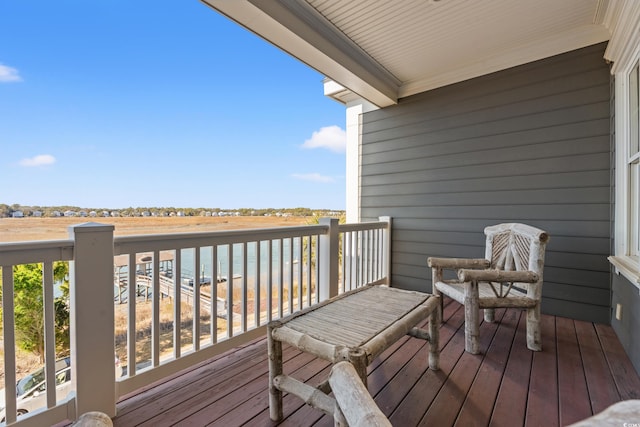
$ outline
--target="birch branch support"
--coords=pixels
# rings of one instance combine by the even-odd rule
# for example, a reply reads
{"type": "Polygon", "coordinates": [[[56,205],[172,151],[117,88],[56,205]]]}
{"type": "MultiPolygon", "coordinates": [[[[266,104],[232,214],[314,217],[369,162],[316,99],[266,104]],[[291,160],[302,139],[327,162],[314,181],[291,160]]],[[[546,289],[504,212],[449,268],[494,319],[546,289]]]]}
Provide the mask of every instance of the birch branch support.
{"type": "Polygon", "coordinates": [[[350,427],[390,427],[391,424],[376,404],[366,388],[362,383],[356,370],[349,362],[339,362],[332,368],[329,380],[338,405],[342,411],[350,427]]]}

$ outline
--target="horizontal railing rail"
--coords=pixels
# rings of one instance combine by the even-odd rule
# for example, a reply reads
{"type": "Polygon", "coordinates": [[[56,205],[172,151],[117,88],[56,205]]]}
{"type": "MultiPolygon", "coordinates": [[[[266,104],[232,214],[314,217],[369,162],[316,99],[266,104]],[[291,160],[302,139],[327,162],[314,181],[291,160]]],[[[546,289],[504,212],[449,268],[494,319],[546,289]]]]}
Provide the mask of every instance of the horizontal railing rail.
{"type": "Polygon", "coordinates": [[[2,271],[5,390],[12,390],[17,379],[15,374],[14,289],[13,269],[15,265],[38,263],[43,264],[45,313],[47,409],[18,419],[16,415],[16,396],[8,392],[4,403],[8,424],[24,426],[58,423],[89,411],[101,411],[113,417],[117,399],[223,352],[264,335],[268,323],[348,290],[369,284],[389,283],[390,219],[383,218],[375,222],[339,225],[337,219],[321,219],[319,225],[196,233],[167,234],[113,237],[113,225],[85,224],[70,229],[71,240],[0,244],[0,264],[2,271]],[[63,401],[55,392],[55,347],[53,301],[54,297],[53,264],[58,261],[70,261],[71,373],[75,394],[63,401]],[[126,365],[126,374],[116,379],[105,366],[113,363],[113,351],[126,365]]]}

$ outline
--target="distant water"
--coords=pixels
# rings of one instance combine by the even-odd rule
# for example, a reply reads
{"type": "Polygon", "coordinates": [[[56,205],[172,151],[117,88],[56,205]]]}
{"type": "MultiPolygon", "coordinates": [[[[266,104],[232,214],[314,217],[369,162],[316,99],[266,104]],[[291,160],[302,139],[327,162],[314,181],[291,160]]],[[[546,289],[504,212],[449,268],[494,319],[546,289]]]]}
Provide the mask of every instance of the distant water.
{"type": "MultiPolygon", "coordinates": [[[[181,274],[183,278],[189,277],[193,277],[195,271],[199,271],[201,276],[210,278],[213,274],[212,261],[212,253],[213,251],[211,247],[204,247],[200,249],[200,266],[195,266],[195,249],[183,249],[181,252],[181,274]]],[[[233,258],[231,275],[229,272],[229,245],[218,246],[217,253],[217,258],[218,276],[225,277],[244,274],[243,270],[244,248],[242,244],[233,244],[233,258]]],[[[253,242],[246,245],[247,271],[249,275],[255,275],[257,259],[257,243],[253,242]]],[[[281,255],[278,241],[273,241],[271,251],[272,267],[272,271],[279,268],[280,258],[281,255]]],[[[260,270],[263,272],[267,271],[268,263],[267,254],[269,242],[260,242],[261,248],[260,270]]],[[[282,243],[283,260],[285,265],[291,262],[290,255],[290,251],[291,239],[284,239],[282,243]]],[[[293,253],[294,261],[297,256],[300,246],[300,239],[293,239],[293,253]]]]}

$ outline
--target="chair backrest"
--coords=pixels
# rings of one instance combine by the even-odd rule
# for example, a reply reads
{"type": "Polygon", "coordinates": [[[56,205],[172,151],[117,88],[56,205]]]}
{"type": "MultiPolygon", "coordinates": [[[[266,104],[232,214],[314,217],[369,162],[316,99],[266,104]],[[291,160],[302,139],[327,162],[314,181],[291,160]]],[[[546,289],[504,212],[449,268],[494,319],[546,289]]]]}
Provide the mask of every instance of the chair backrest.
{"type": "MultiPolygon", "coordinates": [[[[505,223],[486,227],[484,231],[486,236],[486,247],[485,258],[491,262],[490,268],[511,271],[521,271],[525,270],[532,271],[538,274],[540,280],[536,283],[542,284],[543,278],[544,260],[546,245],[549,240],[549,235],[544,231],[528,225],[516,223],[505,223]]],[[[541,286],[529,286],[523,283],[517,286],[527,289],[529,296],[537,299],[541,298],[541,286]]]]}

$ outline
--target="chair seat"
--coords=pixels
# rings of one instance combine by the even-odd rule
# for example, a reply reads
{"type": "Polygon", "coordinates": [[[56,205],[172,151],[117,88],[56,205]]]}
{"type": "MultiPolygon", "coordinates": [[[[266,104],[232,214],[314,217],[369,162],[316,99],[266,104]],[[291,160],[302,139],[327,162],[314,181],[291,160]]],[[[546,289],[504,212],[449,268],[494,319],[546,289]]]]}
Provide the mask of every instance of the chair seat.
{"type": "MultiPolygon", "coordinates": [[[[478,283],[479,299],[479,308],[494,308],[503,307],[507,308],[516,307],[534,307],[538,302],[534,299],[527,297],[527,293],[513,286],[509,291],[508,298],[499,298],[496,294],[489,283],[483,282],[478,283]]],[[[464,304],[465,288],[464,282],[453,280],[444,280],[435,283],[435,288],[461,304],[464,304]]],[[[493,285],[500,293],[500,284],[494,284],[493,285]]],[[[503,291],[506,292],[506,285],[503,291]]]]}

